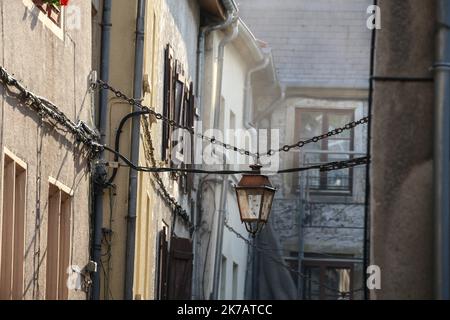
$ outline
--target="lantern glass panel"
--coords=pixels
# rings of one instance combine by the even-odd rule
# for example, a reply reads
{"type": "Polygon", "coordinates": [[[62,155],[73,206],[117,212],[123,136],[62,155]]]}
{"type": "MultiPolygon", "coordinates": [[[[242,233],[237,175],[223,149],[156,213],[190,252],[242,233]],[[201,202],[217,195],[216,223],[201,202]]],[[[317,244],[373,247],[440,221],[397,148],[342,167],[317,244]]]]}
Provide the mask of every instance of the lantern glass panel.
{"type": "Polygon", "coordinates": [[[261,210],[263,203],[263,194],[264,194],[262,189],[249,189],[245,188],[243,189],[238,189],[237,192],[238,200],[240,208],[242,221],[258,221],[261,210]]]}
{"type": "Polygon", "coordinates": [[[267,222],[269,214],[270,214],[272,204],[275,192],[274,190],[270,189],[265,189],[264,192],[262,207],[261,214],[261,220],[265,222],[267,222]]]}

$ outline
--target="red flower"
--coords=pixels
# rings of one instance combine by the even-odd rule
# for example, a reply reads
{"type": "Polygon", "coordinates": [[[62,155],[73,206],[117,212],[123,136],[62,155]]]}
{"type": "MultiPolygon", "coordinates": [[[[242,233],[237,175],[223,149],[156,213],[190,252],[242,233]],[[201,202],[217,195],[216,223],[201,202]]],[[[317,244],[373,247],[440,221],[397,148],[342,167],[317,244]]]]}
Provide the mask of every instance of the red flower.
{"type": "Polygon", "coordinates": [[[69,0],[60,0],[60,5],[63,6],[67,6],[69,2],[69,0]]]}

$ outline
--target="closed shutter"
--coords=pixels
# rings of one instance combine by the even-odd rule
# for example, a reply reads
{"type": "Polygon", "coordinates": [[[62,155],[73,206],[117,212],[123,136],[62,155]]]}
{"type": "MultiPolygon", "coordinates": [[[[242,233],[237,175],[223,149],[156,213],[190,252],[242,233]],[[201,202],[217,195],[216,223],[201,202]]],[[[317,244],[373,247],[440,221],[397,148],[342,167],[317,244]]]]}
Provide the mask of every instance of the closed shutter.
{"type": "Polygon", "coordinates": [[[159,233],[159,243],[158,248],[159,246],[158,257],[158,279],[157,298],[160,300],[167,300],[167,276],[168,244],[166,236],[166,228],[164,227],[159,233]]]}
{"type": "MultiPolygon", "coordinates": [[[[164,93],[163,112],[163,116],[167,119],[171,120],[174,118],[173,111],[173,71],[173,52],[171,47],[168,44],[165,51],[164,72],[164,93]]],[[[161,157],[163,161],[170,159],[170,136],[171,128],[167,122],[162,122],[162,144],[161,157]]]]}
{"type": "MultiPolygon", "coordinates": [[[[189,128],[194,128],[195,101],[194,90],[194,85],[191,81],[190,86],[187,111],[186,118],[186,126],[191,127],[189,128]]],[[[195,159],[194,141],[194,137],[192,135],[191,139],[188,152],[190,163],[186,167],[192,170],[195,159]]],[[[187,173],[186,182],[186,193],[192,192],[194,185],[194,173],[187,173]]]]}
{"type": "Polygon", "coordinates": [[[193,272],[193,253],[192,240],[187,239],[172,237],[171,242],[170,255],[168,279],[167,298],[170,300],[190,300],[191,298],[192,270],[193,272]]]}

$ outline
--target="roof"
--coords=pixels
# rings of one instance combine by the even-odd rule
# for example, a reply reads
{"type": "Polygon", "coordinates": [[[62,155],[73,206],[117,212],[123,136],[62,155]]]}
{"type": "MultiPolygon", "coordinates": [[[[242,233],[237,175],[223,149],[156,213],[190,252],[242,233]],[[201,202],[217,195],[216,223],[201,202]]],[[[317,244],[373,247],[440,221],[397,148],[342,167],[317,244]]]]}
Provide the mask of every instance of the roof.
{"type": "Polygon", "coordinates": [[[201,10],[205,12],[209,15],[217,19],[221,20],[225,20],[226,18],[226,11],[224,6],[221,0],[198,0],[201,10]]]}

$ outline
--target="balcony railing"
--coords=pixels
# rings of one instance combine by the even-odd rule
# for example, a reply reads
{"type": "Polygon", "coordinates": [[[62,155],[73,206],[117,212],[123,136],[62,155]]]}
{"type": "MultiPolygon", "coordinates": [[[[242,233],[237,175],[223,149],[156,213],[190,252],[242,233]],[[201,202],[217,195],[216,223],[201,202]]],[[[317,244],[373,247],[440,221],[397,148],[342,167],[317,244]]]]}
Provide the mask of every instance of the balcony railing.
{"type": "MultiPolygon", "coordinates": [[[[308,171],[300,174],[297,182],[297,186],[304,195],[307,196],[312,193],[342,195],[352,195],[355,190],[355,181],[360,183],[365,181],[365,175],[363,167],[355,167],[357,168],[345,169],[330,172],[308,171]]],[[[310,150],[306,151],[303,151],[300,157],[300,166],[304,166],[317,165],[330,162],[346,160],[363,156],[365,155],[364,153],[351,151],[338,151],[316,150],[310,150]]]]}

